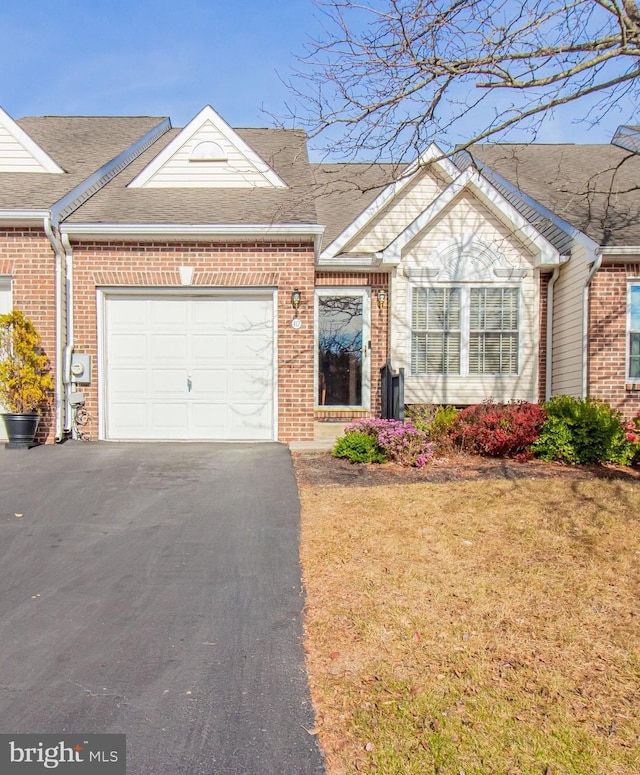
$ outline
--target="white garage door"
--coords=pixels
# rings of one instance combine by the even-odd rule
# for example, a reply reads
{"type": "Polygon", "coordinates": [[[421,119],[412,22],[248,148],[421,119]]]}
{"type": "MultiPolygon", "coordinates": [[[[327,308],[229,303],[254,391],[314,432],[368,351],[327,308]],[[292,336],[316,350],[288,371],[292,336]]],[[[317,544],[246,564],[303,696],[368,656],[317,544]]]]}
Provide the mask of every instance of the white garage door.
{"type": "Polygon", "coordinates": [[[211,297],[160,296],[144,298],[124,295],[107,297],[105,305],[106,357],[106,435],[108,439],[209,440],[232,440],[272,439],[274,435],[273,296],[230,295],[211,297]]]}

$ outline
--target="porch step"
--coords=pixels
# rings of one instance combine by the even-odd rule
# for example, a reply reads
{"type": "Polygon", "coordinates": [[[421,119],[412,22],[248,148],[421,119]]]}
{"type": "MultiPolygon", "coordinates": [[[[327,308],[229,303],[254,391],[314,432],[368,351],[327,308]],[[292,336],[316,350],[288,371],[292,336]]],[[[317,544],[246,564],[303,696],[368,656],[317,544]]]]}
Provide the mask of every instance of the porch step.
{"type": "Polygon", "coordinates": [[[347,423],[321,422],[314,422],[314,440],[307,442],[292,442],[288,444],[292,451],[328,451],[332,449],[337,439],[342,436],[347,423]]]}

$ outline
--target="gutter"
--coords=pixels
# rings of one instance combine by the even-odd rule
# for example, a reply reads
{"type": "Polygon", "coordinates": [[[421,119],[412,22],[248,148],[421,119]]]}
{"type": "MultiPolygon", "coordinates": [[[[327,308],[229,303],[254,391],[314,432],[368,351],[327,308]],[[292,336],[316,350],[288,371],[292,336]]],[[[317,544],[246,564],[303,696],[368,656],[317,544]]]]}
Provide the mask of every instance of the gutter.
{"type": "Polygon", "coordinates": [[[266,235],[275,235],[280,234],[302,236],[322,235],[325,229],[324,225],[314,224],[287,223],[281,224],[192,224],[138,223],[123,224],[117,223],[65,223],[61,228],[61,234],[75,235],[108,236],[112,235],[181,236],[196,236],[219,235],[223,236],[266,235]]]}
{"type": "Polygon", "coordinates": [[[594,276],[601,266],[603,258],[601,254],[595,256],[595,260],[592,265],[583,289],[583,314],[582,369],[582,398],[586,398],[588,393],[588,335],[589,313],[589,294],[590,286],[594,276]]]}
{"type": "Polygon", "coordinates": [[[62,442],[65,437],[65,410],[66,404],[63,368],[64,342],[64,323],[62,313],[62,307],[65,291],[65,282],[64,265],[65,259],[64,250],[58,234],[52,225],[51,217],[48,213],[43,220],[44,230],[52,246],[55,256],[55,361],[56,365],[55,384],[55,442],[62,442]]]}
{"type": "Polygon", "coordinates": [[[66,406],[65,404],[66,414],[65,432],[72,433],[72,427],[71,412],[69,408],[69,396],[72,390],[71,379],[71,364],[74,347],[74,315],[73,274],[73,251],[67,234],[61,236],[65,252],[65,262],[66,296],[67,301],[66,308],[66,343],[64,361],[64,379],[66,387],[65,396],[66,406]]]}
{"type": "Polygon", "coordinates": [[[550,400],[552,393],[552,379],[553,357],[553,319],[554,297],[554,287],[559,275],[560,267],[556,266],[549,281],[547,288],[547,309],[546,332],[546,360],[545,383],[545,400],[550,400]]]}

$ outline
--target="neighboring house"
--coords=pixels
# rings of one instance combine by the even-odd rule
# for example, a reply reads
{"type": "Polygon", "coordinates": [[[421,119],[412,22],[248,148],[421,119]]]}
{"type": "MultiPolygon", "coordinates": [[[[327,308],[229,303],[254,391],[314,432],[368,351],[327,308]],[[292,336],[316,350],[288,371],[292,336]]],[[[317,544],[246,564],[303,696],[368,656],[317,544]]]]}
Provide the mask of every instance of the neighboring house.
{"type": "Polygon", "coordinates": [[[309,163],[303,132],[273,129],[232,129],[208,106],[183,129],[174,129],[168,119],[141,117],[45,117],[14,120],[0,112],[0,311],[19,306],[37,323],[56,378],[56,400],[42,427],[42,440],[63,439],[71,433],[78,391],[91,418],[85,429],[94,439],[217,439],[312,440],[320,422],[374,415],[380,411],[380,368],[387,360],[405,371],[405,402],[467,404],[488,398],[538,400],[557,393],[600,396],[631,416],[640,410],[640,197],[633,186],[640,170],[636,128],[621,128],[612,146],[481,145],[468,155],[445,159],[434,144],[408,169],[385,165],[309,163]]]}

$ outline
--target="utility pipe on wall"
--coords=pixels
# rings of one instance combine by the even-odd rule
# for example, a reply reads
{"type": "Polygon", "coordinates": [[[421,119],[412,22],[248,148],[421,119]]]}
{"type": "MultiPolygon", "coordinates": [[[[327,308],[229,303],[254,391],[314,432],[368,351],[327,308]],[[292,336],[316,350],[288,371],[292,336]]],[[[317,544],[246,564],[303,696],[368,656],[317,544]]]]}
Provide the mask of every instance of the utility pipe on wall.
{"type": "Polygon", "coordinates": [[[62,307],[65,295],[64,251],[58,235],[52,225],[51,216],[47,215],[44,219],[44,230],[52,246],[55,256],[55,354],[55,441],[60,442],[64,440],[65,416],[65,390],[63,370],[64,341],[65,329],[62,312],[62,307]]]}
{"type": "Polygon", "coordinates": [[[72,414],[69,402],[69,394],[72,389],[71,361],[74,348],[74,308],[73,279],[73,253],[68,234],[63,234],[61,239],[65,252],[66,300],[66,342],[64,366],[64,379],[66,386],[66,418],[65,430],[70,433],[72,429],[72,414]]]}

